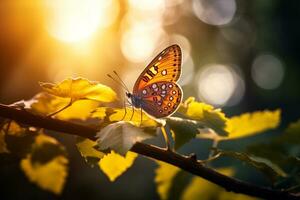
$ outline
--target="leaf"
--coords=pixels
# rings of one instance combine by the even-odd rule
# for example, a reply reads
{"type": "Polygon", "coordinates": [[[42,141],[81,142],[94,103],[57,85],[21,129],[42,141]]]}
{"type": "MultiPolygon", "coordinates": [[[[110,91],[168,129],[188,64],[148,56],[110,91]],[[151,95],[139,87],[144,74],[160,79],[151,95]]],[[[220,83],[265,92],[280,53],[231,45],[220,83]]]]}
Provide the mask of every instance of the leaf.
{"type": "Polygon", "coordinates": [[[194,120],[185,119],[176,117],[168,117],[166,121],[168,125],[169,125],[175,141],[175,149],[177,149],[179,148],[186,143],[196,136],[199,132],[199,129],[201,129],[205,127],[201,122],[194,120]]]}
{"type": "Polygon", "coordinates": [[[2,130],[5,135],[5,141],[7,150],[12,154],[19,157],[23,157],[27,155],[30,150],[33,143],[37,134],[36,130],[32,127],[28,128],[22,127],[17,123],[14,121],[10,121],[4,125],[2,130]]]}
{"type": "MultiPolygon", "coordinates": [[[[68,105],[70,101],[69,99],[59,97],[51,95],[47,93],[38,93],[31,101],[30,110],[34,112],[34,113],[46,115],[46,116],[60,110],[68,105]]],[[[78,119],[85,120],[90,117],[92,111],[96,109],[99,105],[99,102],[97,102],[90,100],[80,100],[82,101],[77,101],[72,104],[72,105],[60,112],[55,115],[55,117],[61,119],[61,120],[78,119]]]]}
{"type": "MultiPolygon", "coordinates": [[[[256,199],[248,196],[225,191],[225,189],[218,186],[204,179],[199,177],[193,176],[182,170],[172,165],[158,161],[159,166],[155,171],[155,181],[157,189],[159,195],[161,200],[173,200],[177,199],[186,200],[195,200],[202,199],[200,200],[222,199],[226,199],[231,200],[235,199],[242,200],[252,200],[256,199]]],[[[227,176],[231,176],[234,174],[234,170],[231,168],[222,168],[217,170],[218,172],[223,174],[227,176]]]]}
{"type": "Polygon", "coordinates": [[[227,130],[226,129],[228,119],[227,119],[225,115],[221,110],[222,109],[216,109],[212,106],[204,103],[195,101],[194,97],[189,97],[181,106],[179,110],[179,112],[183,113],[184,114],[191,119],[193,119],[202,122],[206,127],[210,128],[215,131],[218,135],[223,136],[227,136],[228,134],[227,130]]]}
{"type": "Polygon", "coordinates": [[[190,180],[191,179],[191,175],[184,171],[172,165],[163,162],[157,161],[157,162],[159,166],[155,171],[155,181],[157,189],[157,191],[159,195],[161,200],[168,200],[168,199],[172,200],[179,199],[185,187],[190,180]]]}
{"type": "Polygon", "coordinates": [[[71,98],[73,102],[74,101],[81,99],[85,99],[94,100],[102,102],[111,102],[115,100],[116,100],[116,93],[110,88],[97,82],[88,80],[83,78],[76,78],[74,79],[68,78],[57,84],[47,83],[40,83],[41,87],[47,92],[53,95],[65,98],[71,98]]]}
{"type": "Polygon", "coordinates": [[[63,188],[67,174],[68,174],[67,169],[68,161],[65,155],[65,150],[55,139],[50,137],[43,134],[39,134],[35,139],[34,143],[31,148],[31,153],[27,154],[26,158],[22,159],[20,164],[22,169],[29,180],[44,189],[52,192],[56,194],[60,194],[63,188]]]}
{"type": "Polygon", "coordinates": [[[280,116],[281,112],[280,109],[278,109],[274,111],[267,111],[269,110],[262,111],[258,111],[251,113],[245,113],[239,116],[236,116],[229,119],[227,129],[229,133],[229,136],[222,139],[234,139],[238,138],[245,137],[257,134],[267,130],[277,128],[280,122],[280,116]]]}
{"type": "MultiPolygon", "coordinates": [[[[219,186],[212,183],[202,178],[198,177],[194,177],[191,181],[187,186],[183,194],[181,199],[184,200],[199,200],[197,199],[206,200],[216,199],[229,200],[253,200],[257,199],[249,196],[248,196],[225,191],[224,189],[219,186]]],[[[234,174],[234,170],[231,168],[222,168],[217,170],[218,172],[223,174],[227,176],[231,176],[234,174]]]]}
{"type": "Polygon", "coordinates": [[[99,165],[100,169],[106,174],[110,181],[114,181],[121,175],[129,168],[131,167],[133,163],[137,156],[137,154],[132,152],[127,152],[124,158],[123,156],[122,156],[118,154],[113,151],[110,151],[112,152],[106,155],[100,160],[99,165]]]}
{"type": "Polygon", "coordinates": [[[3,153],[9,153],[9,149],[8,151],[5,140],[5,132],[2,130],[0,130],[0,154],[3,153]]]}
{"type": "Polygon", "coordinates": [[[27,133],[26,132],[25,128],[21,127],[18,123],[14,121],[11,121],[7,123],[3,126],[3,129],[5,129],[8,135],[19,136],[23,136],[27,133]]]}
{"type": "Polygon", "coordinates": [[[85,138],[77,137],[76,145],[82,157],[84,157],[87,163],[89,163],[92,167],[95,165],[97,165],[101,158],[103,158],[105,154],[104,153],[99,151],[94,148],[97,144],[97,142],[90,140],[85,138]]]}
{"type": "Polygon", "coordinates": [[[21,160],[21,167],[30,181],[35,183],[40,187],[43,189],[50,191],[56,194],[60,194],[63,188],[67,174],[67,169],[66,164],[67,166],[68,161],[65,157],[61,156],[59,156],[53,159],[49,162],[43,165],[39,164],[35,164],[31,162],[31,158],[30,155],[26,158],[21,160]]]}
{"type": "Polygon", "coordinates": [[[292,185],[300,184],[300,141],[299,137],[300,131],[300,120],[296,121],[298,122],[291,123],[283,133],[277,136],[270,139],[265,142],[251,145],[247,147],[247,152],[252,154],[256,156],[262,157],[272,161],[282,168],[285,172],[289,172],[289,178],[281,181],[283,181],[285,187],[294,186],[292,185]]]}
{"type": "Polygon", "coordinates": [[[255,156],[249,155],[246,153],[237,152],[231,151],[226,151],[218,149],[214,149],[214,150],[216,154],[220,154],[220,156],[228,156],[237,159],[246,163],[254,167],[265,175],[274,183],[278,177],[286,177],[287,175],[279,166],[271,162],[270,160],[263,158],[255,156]]]}
{"type": "Polygon", "coordinates": [[[149,133],[151,132],[146,132],[145,129],[134,126],[133,123],[123,121],[119,121],[119,122],[114,123],[107,126],[97,133],[96,137],[98,138],[97,141],[98,144],[97,147],[101,151],[109,149],[113,150],[122,155],[125,155],[136,142],[139,142],[144,140],[156,136],[155,132],[149,133]]]}
{"type": "Polygon", "coordinates": [[[137,126],[142,127],[152,127],[163,126],[166,122],[162,119],[156,119],[148,115],[144,112],[141,113],[141,111],[127,107],[126,110],[126,114],[125,112],[125,108],[117,108],[103,107],[99,107],[93,111],[91,115],[91,117],[102,119],[106,120],[110,122],[124,121],[132,123],[137,126]]]}

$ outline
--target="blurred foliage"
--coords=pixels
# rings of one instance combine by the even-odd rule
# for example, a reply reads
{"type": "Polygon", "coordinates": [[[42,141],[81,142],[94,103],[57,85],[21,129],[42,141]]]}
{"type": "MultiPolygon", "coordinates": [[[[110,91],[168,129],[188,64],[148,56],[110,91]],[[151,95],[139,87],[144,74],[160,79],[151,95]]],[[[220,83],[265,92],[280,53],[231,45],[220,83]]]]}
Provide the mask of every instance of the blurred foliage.
{"type": "Polygon", "coordinates": [[[296,185],[300,185],[300,158],[299,160],[300,154],[300,145],[299,147],[300,141],[299,137],[300,131],[300,121],[296,121],[298,122],[291,123],[283,133],[263,143],[250,145],[247,148],[247,152],[252,154],[258,156],[265,158],[275,163],[283,169],[284,171],[289,172],[288,178],[278,183],[278,187],[292,188],[296,185]]]}
{"type": "Polygon", "coordinates": [[[65,155],[65,151],[63,146],[57,142],[54,138],[47,136],[41,133],[39,133],[31,147],[31,152],[24,158],[20,161],[21,168],[31,182],[36,183],[40,187],[46,190],[48,190],[56,194],[60,194],[63,190],[67,175],[68,175],[68,160],[65,155]]]}
{"type": "MultiPolygon", "coordinates": [[[[213,199],[248,200],[253,200],[257,198],[255,198],[244,195],[227,192],[222,188],[199,177],[193,176],[182,170],[172,165],[161,162],[157,162],[159,166],[156,171],[155,181],[157,185],[157,190],[162,200],[174,199],[189,200],[195,200],[200,199],[209,200],[213,199]]],[[[221,169],[217,169],[218,172],[227,176],[233,176],[235,171],[231,168],[223,168],[221,169]]]]}
{"type": "Polygon", "coordinates": [[[268,177],[272,182],[273,184],[280,177],[287,177],[287,174],[279,167],[275,164],[271,162],[271,161],[264,158],[253,156],[241,152],[227,151],[217,149],[213,149],[214,151],[218,156],[218,157],[223,156],[227,156],[232,157],[236,159],[240,160],[254,167],[268,177]]]}

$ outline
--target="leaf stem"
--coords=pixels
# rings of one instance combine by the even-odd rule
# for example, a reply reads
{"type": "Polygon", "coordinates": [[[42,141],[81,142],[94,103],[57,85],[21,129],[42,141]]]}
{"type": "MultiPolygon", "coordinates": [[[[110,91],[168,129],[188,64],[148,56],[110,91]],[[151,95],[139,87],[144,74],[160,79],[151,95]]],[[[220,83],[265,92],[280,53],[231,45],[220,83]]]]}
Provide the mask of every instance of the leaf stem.
{"type": "Polygon", "coordinates": [[[168,135],[166,131],[165,126],[162,126],[161,129],[161,133],[162,131],[166,144],[166,148],[168,151],[171,150],[170,141],[168,135]]]}
{"type": "Polygon", "coordinates": [[[47,115],[48,118],[49,116],[49,118],[61,112],[66,109],[72,105],[74,101],[73,101],[71,97],[70,100],[68,104],[60,109],[52,113],[47,115]]]}
{"type": "Polygon", "coordinates": [[[216,149],[219,143],[219,140],[218,139],[214,139],[212,145],[212,146],[209,153],[208,158],[209,159],[213,157],[214,157],[215,152],[214,149],[216,149]]]}

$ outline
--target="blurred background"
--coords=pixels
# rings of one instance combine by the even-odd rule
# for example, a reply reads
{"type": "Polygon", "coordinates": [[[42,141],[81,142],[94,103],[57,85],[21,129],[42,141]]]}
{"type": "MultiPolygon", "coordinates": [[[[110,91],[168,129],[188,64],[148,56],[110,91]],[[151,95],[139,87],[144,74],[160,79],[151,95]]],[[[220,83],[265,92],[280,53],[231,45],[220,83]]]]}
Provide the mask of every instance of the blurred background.
{"type": "MultiPolygon", "coordinates": [[[[29,99],[41,90],[37,81],[59,82],[66,78],[79,76],[98,81],[120,91],[119,87],[105,75],[117,70],[130,89],[138,76],[155,55],[171,44],[179,44],[183,52],[182,75],[179,82],[184,92],[184,98],[194,96],[199,100],[221,108],[230,116],[257,110],[282,108],[282,128],[292,121],[296,121],[299,117],[300,51],[300,29],[298,25],[300,18],[299,1],[259,0],[248,1],[244,0],[102,0],[26,0],[0,0],[0,103],[11,103],[23,99],[29,99]]],[[[62,196],[58,197],[41,190],[27,181],[17,165],[0,166],[1,186],[1,196],[14,199],[37,199],[44,198],[57,199],[97,199],[158,199],[153,179],[155,164],[151,161],[140,157],[132,168],[114,183],[110,183],[106,177],[97,169],[88,167],[75,148],[73,137],[65,136],[59,139],[67,145],[70,161],[70,173],[62,196]]],[[[210,141],[193,141],[180,151],[187,152],[195,152],[206,157],[210,141]]],[[[223,145],[242,150],[244,145],[257,140],[263,141],[263,137],[237,142],[233,141],[223,145]]],[[[251,178],[251,172],[240,175],[246,180],[256,182],[263,181],[251,178]]]]}

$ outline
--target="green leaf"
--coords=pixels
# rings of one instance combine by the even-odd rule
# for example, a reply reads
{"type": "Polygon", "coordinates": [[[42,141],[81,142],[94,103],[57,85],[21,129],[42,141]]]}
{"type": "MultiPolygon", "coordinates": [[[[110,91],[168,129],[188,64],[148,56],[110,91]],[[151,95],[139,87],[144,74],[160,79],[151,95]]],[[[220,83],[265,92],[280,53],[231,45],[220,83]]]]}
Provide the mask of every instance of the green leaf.
{"type": "Polygon", "coordinates": [[[278,109],[274,111],[267,111],[269,110],[262,111],[258,111],[251,113],[245,113],[239,116],[236,116],[229,119],[227,129],[229,133],[229,136],[221,139],[234,139],[238,138],[245,137],[257,134],[267,130],[277,128],[280,122],[280,117],[281,111],[282,110],[278,109]]]}
{"type": "Polygon", "coordinates": [[[43,134],[39,134],[35,139],[34,143],[31,148],[31,153],[27,154],[26,158],[22,159],[20,164],[22,169],[27,177],[30,181],[36,184],[43,189],[50,191],[56,194],[60,194],[62,192],[68,172],[67,171],[68,160],[65,155],[64,147],[59,144],[55,139],[50,137],[43,134]]]}
{"type": "Polygon", "coordinates": [[[299,136],[300,132],[300,120],[296,121],[298,122],[291,123],[285,131],[281,134],[268,140],[265,142],[251,145],[247,147],[247,152],[248,152],[256,156],[262,157],[272,161],[274,163],[281,167],[284,171],[289,173],[289,178],[281,181],[285,182],[284,187],[288,187],[288,184],[292,186],[296,184],[300,184],[300,142],[299,136]]]}
{"type": "Polygon", "coordinates": [[[191,119],[196,120],[202,122],[205,126],[206,127],[210,128],[219,135],[222,136],[226,136],[228,135],[228,131],[226,129],[228,120],[224,113],[220,109],[216,109],[212,106],[204,103],[195,101],[194,97],[190,97],[183,103],[179,109],[179,112],[185,115],[191,119]]]}
{"type": "Polygon", "coordinates": [[[102,102],[111,102],[117,99],[116,94],[110,87],[106,86],[94,81],[90,81],[86,79],[82,78],[76,78],[74,79],[68,78],[57,84],[49,83],[45,83],[41,82],[40,84],[43,89],[47,92],[53,95],[66,98],[70,98],[73,101],[81,99],[85,99],[94,100],[102,102]]]}
{"type": "Polygon", "coordinates": [[[95,149],[95,147],[97,144],[97,142],[93,141],[92,140],[80,137],[77,137],[76,145],[82,157],[84,157],[87,163],[91,165],[92,167],[94,166],[99,164],[97,163],[101,160],[100,159],[104,157],[105,153],[102,152],[95,149]]]}
{"type": "Polygon", "coordinates": [[[255,156],[249,155],[246,153],[237,152],[231,151],[227,151],[218,149],[214,149],[215,153],[220,155],[221,156],[226,156],[234,158],[244,162],[254,167],[268,177],[273,183],[280,177],[286,177],[287,175],[279,166],[271,162],[270,160],[263,158],[255,156]]]}
{"type": "Polygon", "coordinates": [[[127,152],[125,156],[124,157],[118,154],[113,151],[110,152],[110,153],[106,155],[100,160],[99,165],[100,169],[106,174],[110,181],[114,181],[121,175],[129,168],[132,166],[135,160],[138,155],[135,153],[131,152],[127,152]]]}
{"type": "Polygon", "coordinates": [[[167,124],[169,125],[175,141],[175,149],[177,149],[179,148],[186,143],[196,136],[199,132],[199,129],[201,129],[205,127],[202,122],[201,122],[194,120],[184,119],[176,117],[170,117],[166,119],[167,124]]]}
{"type": "Polygon", "coordinates": [[[108,149],[114,150],[116,152],[122,155],[125,155],[136,142],[139,142],[153,137],[156,136],[156,129],[153,129],[153,131],[151,134],[148,128],[146,132],[144,128],[137,127],[132,123],[123,121],[119,121],[119,122],[114,123],[107,126],[100,130],[97,134],[97,147],[100,151],[104,151],[108,149]]]}

